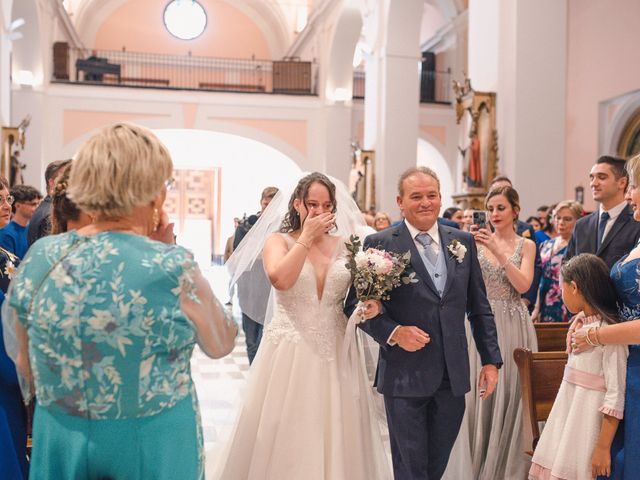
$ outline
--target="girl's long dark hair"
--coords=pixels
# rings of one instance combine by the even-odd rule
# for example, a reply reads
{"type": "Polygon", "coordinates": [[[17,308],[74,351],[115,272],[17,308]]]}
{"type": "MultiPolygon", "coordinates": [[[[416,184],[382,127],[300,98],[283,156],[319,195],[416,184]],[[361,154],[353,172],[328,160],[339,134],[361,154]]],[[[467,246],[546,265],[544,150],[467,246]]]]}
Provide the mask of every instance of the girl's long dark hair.
{"type": "Polygon", "coordinates": [[[584,253],[572,258],[561,267],[560,276],[561,280],[566,283],[575,282],[578,290],[589,306],[593,308],[603,321],[609,324],[618,323],[617,293],[613,282],[610,276],[610,270],[602,259],[592,254],[584,253]]]}
{"type": "Polygon", "coordinates": [[[314,172],[300,179],[288,203],[288,211],[279,230],[283,233],[288,233],[299,229],[303,226],[300,216],[294,207],[294,200],[300,199],[308,210],[306,201],[308,196],[309,189],[313,184],[318,183],[326,187],[329,193],[330,200],[333,205],[332,213],[336,212],[336,188],[329,178],[323,174],[318,172],[314,172]]]}

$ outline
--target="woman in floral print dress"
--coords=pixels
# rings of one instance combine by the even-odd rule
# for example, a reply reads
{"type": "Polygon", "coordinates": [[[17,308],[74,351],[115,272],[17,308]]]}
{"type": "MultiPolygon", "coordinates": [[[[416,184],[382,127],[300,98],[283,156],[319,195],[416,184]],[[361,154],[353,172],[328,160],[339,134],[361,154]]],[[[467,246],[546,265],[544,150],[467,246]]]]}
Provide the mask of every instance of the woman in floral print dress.
{"type": "Polygon", "coordinates": [[[197,400],[190,372],[190,359],[196,340],[205,353],[217,359],[232,350],[238,327],[225,319],[224,312],[188,251],[173,244],[173,230],[162,210],[173,169],[167,150],[150,131],[133,125],[117,124],[98,133],[83,146],[74,161],[67,193],[80,209],[94,216],[95,222],[75,231],[43,238],[32,246],[12,283],[8,298],[21,347],[16,360],[19,371],[27,377],[32,370],[37,402],[33,430],[33,449],[30,476],[37,479],[204,479],[202,441],[197,400]]]}
{"type": "Polygon", "coordinates": [[[559,279],[560,268],[567,250],[567,246],[577,221],[582,215],[582,207],[579,203],[572,201],[563,201],[557,205],[553,213],[552,218],[558,232],[558,236],[542,243],[540,247],[540,253],[542,268],[542,275],[540,281],[538,300],[532,315],[533,322],[569,322],[569,316],[567,310],[562,301],[559,279]]]}

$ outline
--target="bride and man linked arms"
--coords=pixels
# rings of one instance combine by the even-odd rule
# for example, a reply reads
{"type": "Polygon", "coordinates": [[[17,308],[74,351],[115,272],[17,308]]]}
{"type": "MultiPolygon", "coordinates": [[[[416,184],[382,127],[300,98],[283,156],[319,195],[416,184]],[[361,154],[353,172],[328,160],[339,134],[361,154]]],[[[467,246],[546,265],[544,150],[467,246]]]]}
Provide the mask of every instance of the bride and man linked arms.
{"type": "Polygon", "coordinates": [[[370,395],[354,395],[353,383],[360,385],[359,392],[371,392],[364,372],[353,372],[342,364],[346,319],[360,306],[347,264],[349,253],[343,242],[353,234],[360,234],[364,226],[359,211],[345,189],[318,172],[302,178],[289,198],[281,191],[228,262],[233,276],[261,254],[272,286],[272,308],[261,345],[254,361],[243,405],[230,440],[216,467],[214,479],[285,479],[302,478],[325,479],[439,479],[443,474],[463,417],[466,393],[470,388],[470,371],[465,322],[468,317],[482,364],[478,387],[484,400],[494,391],[502,362],[493,315],[488,301],[473,235],[436,223],[442,202],[437,174],[426,168],[411,168],[400,177],[397,202],[406,221],[364,239],[364,248],[375,247],[399,255],[412,253],[405,272],[419,281],[400,284],[381,303],[371,299],[365,306],[365,321],[359,326],[380,345],[376,381],[377,390],[383,396],[390,437],[393,469],[391,474],[370,395]]]}

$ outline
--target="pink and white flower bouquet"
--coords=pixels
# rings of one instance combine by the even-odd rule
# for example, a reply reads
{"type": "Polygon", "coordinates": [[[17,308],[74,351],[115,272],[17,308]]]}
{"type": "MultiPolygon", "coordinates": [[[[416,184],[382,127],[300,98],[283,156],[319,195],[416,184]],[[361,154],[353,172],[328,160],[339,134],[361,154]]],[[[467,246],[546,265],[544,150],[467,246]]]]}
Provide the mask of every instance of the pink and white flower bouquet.
{"type": "Polygon", "coordinates": [[[408,275],[404,272],[410,261],[411,255],[409,251],[402,254],[392,253],[381,249],[369,248],[363,252],[359,237],[352,235],[350,239],[350,243],[346,243],[347,249],[350,253],[346,267],[352,274],[357,297],[359,301],[374,300],[388,300],[391,291],[402,284],[417,283],[415,271],[408,275]]]}

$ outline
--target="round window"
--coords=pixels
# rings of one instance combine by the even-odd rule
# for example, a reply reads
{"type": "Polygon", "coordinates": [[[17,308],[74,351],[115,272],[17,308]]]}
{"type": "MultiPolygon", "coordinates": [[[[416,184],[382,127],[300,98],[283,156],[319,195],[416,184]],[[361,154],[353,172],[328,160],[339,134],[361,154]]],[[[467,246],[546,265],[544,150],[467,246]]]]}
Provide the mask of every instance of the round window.
{"type": "Polygon", "coordinates": [[[190,40],[196,38],[202,34],[207,24],[207,17],[204,8],[195,0],[172,0],[166,7],[164,13],[164,22],[167,29],[173,36],[183,40],[190,40]]]}

